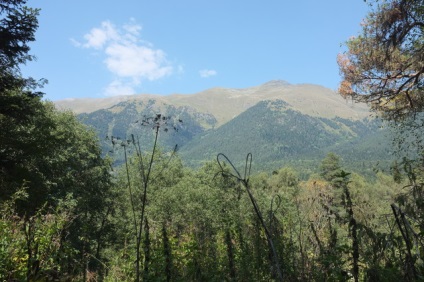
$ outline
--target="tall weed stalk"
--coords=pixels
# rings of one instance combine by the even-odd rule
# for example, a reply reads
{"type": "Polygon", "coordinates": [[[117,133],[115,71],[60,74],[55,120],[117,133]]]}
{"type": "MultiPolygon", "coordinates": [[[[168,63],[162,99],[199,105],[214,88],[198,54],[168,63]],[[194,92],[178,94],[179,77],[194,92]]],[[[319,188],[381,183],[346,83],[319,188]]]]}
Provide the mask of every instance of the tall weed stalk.
{"type": "MultiPolygon", "coordinates": [[[[147,218],[145,218],[145,211],[147,200],[147,191],[149,186],[152,182],[151,178],[153,165],[157,150],[159,133],[162,128],[166,133],[171,128],[178,132],[178,129],[175,124],[170,125],[171,117],[158,114],[154,117],[146,117],[139,123],[143,126],[150,126],[154,131],[154,140],[149,161],[146,166],[141,149],[140,141],[131,134],[131,140],[122,141],[120,146],[124,147],[125,166],[126,170],[127,184],[130,195],[130,202],[134,225],[135,236],[136,242],[135,281],[139,282],[141,277],[141,250],[143,230],[143,225],[148,226],[147,218]],[[141,207],[139,218],[137,218],[136,207],[135,202],[137,195],[135,195],[132,187],[128,162],[127,147],[131,143],[135,148],[139,166],[138,170],[142,181],[142,192],[139,196],[141,207]]],[[[120,138],[114,137],[112,135],[112,144],[115,145],[120,138]]],[[[177,146],[175,146],[174,150],[169,159],[167,164],[169,163],[176,152],[177,146]]],[[[145,260],[144,272],[149,269],[145,260]]],[[[163,172],[167,165],[166,164],[159,173],[158,176],[163,172]]],[[[182,123],[181,118],[177,122],[182,123]]],[[[146,230],[146,235],[148,234],[148,230],[146,230]]]]}
{"type": "Polygon", "coordinates": [[[275,247],[269,230],[266,225],[263,217],[255,198],[251,192],[250,187],[249,181],[251,168],[252,159],[252,155],[250,152],[247,156],[246,159],[244,176],[242,177],[238,170],[234,166],[227,156],[221,153],[217,154],[217,160],[219,167],[220,165],[221,173],[224,177],[233,177],[244,186],[251,202],[258,219],[263,229],[264,229],[268,244],[273,256],[273,266],[275,267],[278,278],[279,281],[283,281],[283,275],[281,270],[279,261],[275,247]],[[225,172],[221,158],[225,159],[230,165],[235,173],[229,173],[225,172]]]}

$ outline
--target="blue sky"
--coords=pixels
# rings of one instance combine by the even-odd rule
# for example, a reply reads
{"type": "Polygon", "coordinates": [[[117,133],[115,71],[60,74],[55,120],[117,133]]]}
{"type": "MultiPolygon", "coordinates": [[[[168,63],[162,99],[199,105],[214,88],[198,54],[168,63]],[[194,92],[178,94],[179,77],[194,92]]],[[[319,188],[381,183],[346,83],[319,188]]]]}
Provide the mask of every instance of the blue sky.
{"type": "Polygon", "coordinates": [[[27,5],[41,9],[36,41],[31,44],[31,53],[37,57],[37,61],[28,63],[23,69],[24,75],[47,79],[50,83],[43,89],[47,100],[83,97],[103,97],[117,95],[146,93],[164,95],[176,93],[192,94],[214,87],[245,88],[262,84],[270,80],[279,79],[295,84],[300,83],[318,84],[336,90],[340,79],[336,60],[337,54],[344,51],[343,43],[351,36],[357,35],[360,31],[360,23],[370,9],[363,0],[247,0],[243,1],[219,0],[208,1],[198,0],[129,0],[117,1],[105,0],[73,1],[57,0],[29,1],[27,5]]]}

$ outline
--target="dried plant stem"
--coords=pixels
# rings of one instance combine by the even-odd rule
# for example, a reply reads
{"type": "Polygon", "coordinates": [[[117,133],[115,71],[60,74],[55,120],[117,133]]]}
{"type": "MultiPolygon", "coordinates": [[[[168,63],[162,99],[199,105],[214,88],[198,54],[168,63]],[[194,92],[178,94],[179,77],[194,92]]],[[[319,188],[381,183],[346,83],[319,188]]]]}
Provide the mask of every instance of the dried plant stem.
{"type": "Polygon", "coordinates": [[[133,196],[131,185],[130,177],[129,172],[128,162],[127,155],[127,150],[125,145],[124,148],[124,152],[126,168],[127,179],[130,196],[130,201],[133,215],[134,225],[135,231],[137,235],[137,228],[136,217],[134,201],[133,196]]]}
{"type": "Polygon", "coordinates": [[[272,252],[273,256],[273,263],[276,269],[278,276],[278,281],[283,281],[283,275],[279,263],[279,261],[271,235],[264,221],[263,217],[261,213],[258,205],[250,190],[249,180],[251,168],[252,158],[252,153],[247,154],[245,168],[245,173],[243,178],[228,158],[228,157],[221,153],[217,155],[217,162],[221,169],[221,173],[226,176],[234,177],[244,186],[248,194],[250,200],[254,208],[254,210],[265,232],[266,238],[267,236],[268,245],[272,252]],[[220,160],[220,156],[221,157],[228,161],[228,162],[234,170],[235,174],[231,174],[225,173],[222,165],[220,160]]]}
{"type": "Polygon", "coordinates": [[[141,161],[140,165],[141,173],[143,176],[143,194],[141,200],[142,204],[141,206],[142,210],[141,211],[141,215],[139,223],[139,227],[137,236],[136,249],[136,281],[139,282],[140,280],[140,253],[142,234],[144,216],[147,198],[147,191],[148,185],[153,163],[156,150],[159,132],[159,125],[155,129],[155,138],[154,142],[151,156],[147,171],[147,175],[145,175],[143,167],[143,163],[141,157],[141,152],[138,152],[141,161]]]}

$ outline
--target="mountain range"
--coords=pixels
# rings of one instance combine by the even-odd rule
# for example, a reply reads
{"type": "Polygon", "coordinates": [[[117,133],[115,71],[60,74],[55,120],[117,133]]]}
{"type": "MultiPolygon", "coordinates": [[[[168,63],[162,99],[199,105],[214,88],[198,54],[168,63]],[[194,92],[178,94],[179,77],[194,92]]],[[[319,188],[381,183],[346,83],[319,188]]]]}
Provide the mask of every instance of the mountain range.
{"type": "Polygon", "coordinates": [[[123,154],[116,153],[106,136],[120,137],[122,140],[131,139],[131,134],[140,140],[143,148],[147,151],[151,148],[153,137],[152,126],[146,126],[147,117],[156,117],[159,113],[163,117],[169,118],[167,127],[164,124],[159,138],[162,150],[169,150],[178,144],[179,154],[186,165],[196,167],[207,161],[213,161],[219,153],[225,153],[236,165],[242,165],[248,152],[253,154],[253,169],[257,171],[278,169],[285,164],[301,168],[302,173],[307,174],[315,172],[319,163],[328,152],[334,152],[342,157],[344,165],[350,170],[368,173],[375,169],[377,163],[386,170],[393,158],[391,154],[391,140],[389,131],[381,128],[383,124],[372,116],[367,105],[345,100],[335,92],[319,85],[303,84],[294,85],[280,80],[274,80],[258,86],[241,89],[219,88],[212,88],[196,94],[177,94],[166,96],[144,94],[93,99],[70,99],[54,102],[59,109],[69,109],[75,112],[84,123],[93,127],[98,133],[105,152],[114,152],[119,162],[123,154]]]}

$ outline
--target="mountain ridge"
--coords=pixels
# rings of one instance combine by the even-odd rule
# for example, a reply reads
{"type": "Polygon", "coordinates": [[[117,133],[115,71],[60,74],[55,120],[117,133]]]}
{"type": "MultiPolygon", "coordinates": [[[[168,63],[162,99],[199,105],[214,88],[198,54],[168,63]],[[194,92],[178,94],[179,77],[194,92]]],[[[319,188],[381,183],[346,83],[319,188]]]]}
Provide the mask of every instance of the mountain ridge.
{"type": "Polygon", "coordinates": [[[105,98],[89,98],[67,99],[54,102],[59,109],[69,109],[77,114],[86,113],[91,113],[97,110],[110,108],[122,102],[129,101],[137,102],[141,101],[145,102],[151,100],[156,100],[158,105],[189,106],[200,112],[203,112],[214,115],[218,122],[217,126],[224,124],[244,111],[261,101],[266,100],[282,100],[288,103],[292,109],[316,117],[320,117],[333,118],[338,116],[342,118],[347,118],[355,120],[366,118],[370,114],[367,106],[363,104],[358,104],[344,99],[335,92],[322,86],[310,84],[293,84],[280,80],[272,80],[260,85],[246,88],[229,88],[215,87],[193,94],[174,94],[166,96],[147,94],[142,94],[126,96],[121,96],[105,98]]]}
{"type": "MultiPolygon", "coordinates": [[[[122,141],[136,136],[147,153],[152,145],[152,126],[142,126],[143,119],[161,114],[171,118],[170,122],[182,120],[182,124],[178,123],[178,131],[164,129],[159,139],[160,147],[165,150],[172,150],[178,143],[179,153],[183,162],[190,167],[200,167],[204,162],[213,160],[218,153],[230,154],[235,163],[241,163],[248,152],[253,154],[255,171],[277,169],[285,165],[292,165],[308,173],[314,173],[320,162],[328,152],[335,152],[348,161],[351,171],[360,171],[370,175],[375,163],[383,164],[387,169],[392,161],[391,148],[385,130],[380,130],[381,122],[371,117],[368,107],[363,104],[356,104],[345,100],[335,92],[322,86],[307,84],[290,84],[284,81],[273,80],[261,85],[241,89],[216,87],[191,95],[176,94],[168,96],[146,95],[137,95],[100,100],[77,100],[82,104],[81,109],[93,107],[93,105],[84,105],[83,101],[91,101],[99,109],[79,114],[79,119],[97,131],[104,153],[113,152],[117,164],[123,161],[123,156],[111,145],[106,136],[120,137],[122,141]]],[[[58,108],[69,107],[79,108],[78,104],[57,103],[58,108]]]]}

